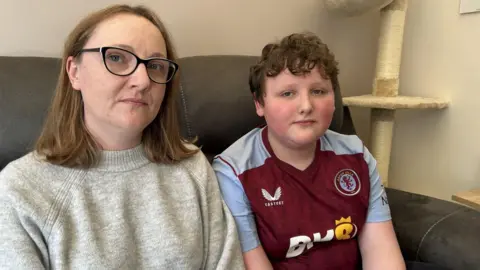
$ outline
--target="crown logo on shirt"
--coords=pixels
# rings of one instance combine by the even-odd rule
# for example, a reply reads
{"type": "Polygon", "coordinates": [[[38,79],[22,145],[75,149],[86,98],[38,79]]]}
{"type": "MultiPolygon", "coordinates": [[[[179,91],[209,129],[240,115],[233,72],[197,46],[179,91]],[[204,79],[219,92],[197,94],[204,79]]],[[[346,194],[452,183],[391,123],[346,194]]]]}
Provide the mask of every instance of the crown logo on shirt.
{"type": "Polygon", "coordinates": [[[275,191],[274,195],[272,196],[267,190],[263,189],[261,189],[263,197],[268,201],[270,202],[264,204],[268,207],[270,206],[279,205],[283,205],[283,201],[279,201],[282,195],[282,191],[281,187],[278,187],[275,191]]]}
{"type": "Polygon", "coordinates": [[[351,223],[351,217],[349,216],[350,217],[346,218],[341,217],[340,220],[335,220],[335,225],[338,225],[344,223],[351,223]]]}

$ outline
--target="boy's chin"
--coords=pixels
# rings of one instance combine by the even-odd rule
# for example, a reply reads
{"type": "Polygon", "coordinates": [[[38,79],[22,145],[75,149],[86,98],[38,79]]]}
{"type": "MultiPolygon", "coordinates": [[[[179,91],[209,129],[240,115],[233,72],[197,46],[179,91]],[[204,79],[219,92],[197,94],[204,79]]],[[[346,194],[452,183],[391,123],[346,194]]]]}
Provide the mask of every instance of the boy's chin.
{"type": "Polygon", "coordinates": [[[308,147],[317,142],[320,138],[320,137],[324,135],[326,131],[322,131],[324,132],[314,132],[303,134],[295,134],[292,141],[297,145],[300,147],[308,147]]]}
{"type": "Polygon", "coordinates": [[[326,131],[321,131],[317,130],[313,131],[314,130],[307,132],[296,132],[296,134],[293,134],[294,136],[295,141],[307,143],[307,144],[310,143],[314,142],[324,135],[326,131]]]}
{"type": "Polygon", "coordinates": [[[293,140],[295,147],[299,149],[312,147],[310,146],[315,145],[319,137],[313,136],[310,136],[306,137],[298,137],[293,140]]]}

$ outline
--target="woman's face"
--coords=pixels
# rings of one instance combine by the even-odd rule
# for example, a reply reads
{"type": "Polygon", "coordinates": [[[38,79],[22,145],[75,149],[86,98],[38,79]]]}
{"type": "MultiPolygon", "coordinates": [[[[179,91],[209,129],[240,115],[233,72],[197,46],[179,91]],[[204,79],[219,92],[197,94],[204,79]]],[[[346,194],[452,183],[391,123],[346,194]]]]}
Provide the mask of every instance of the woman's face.
{"type": "MultiPolygon", "coordinates": [[[[119,76],[111,73],[106,66],[116,66],[127,65],[127,61],[135,61],[131,54],[129,60],[124,57],[130,54],[123,54],[122,51],[108,50],[105,56],[105,63],[100,52],[83,52],[77,60],[72,57],[67,61],[67,69],[73,89],[81,91],[84,105],[84,113],[86,126],[93,136],[102,140],[117,140],[117,136],[134,138],[138,143],[144,128],[157,116],[165,94],[166,84],[159,84],[152,81],[147,73],[147,69],[161,69],[160,65],[148,65],[140,64],[133,73],[127,76],[119,76]]],[[[162,57],[167,58],[167,53],[165,41],[161,33],[157,27],[145,18],[130,14],[119,14],[104,21],[98,25],[85,45],[83,49],[111,46],[122,48],[144,59],[154,57],[162,57]]]]}

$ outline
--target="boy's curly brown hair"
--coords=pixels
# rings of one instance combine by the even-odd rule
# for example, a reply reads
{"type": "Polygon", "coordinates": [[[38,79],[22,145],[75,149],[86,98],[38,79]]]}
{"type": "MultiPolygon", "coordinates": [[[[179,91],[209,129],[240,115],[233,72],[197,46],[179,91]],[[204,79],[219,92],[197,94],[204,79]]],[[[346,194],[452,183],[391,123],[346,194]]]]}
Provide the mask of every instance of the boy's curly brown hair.
{"type": "Polygon", "coordinates": [[[286,68],[294,75],[302,75],[310,72],[314,67],[318,67],[323,78],[331,80],[334,89],[337,89],[338,85],[337,77],[338,73],[338,64],[328,47],[319,37],[312,33],[308,32],[296,33],[286,36],[278,43],[269,43],[263,48],[260,60],[250,68],[249,82],[250,90],[258,102],[263,105],[264,89],[265,77],[275,77],[286,68]]]}

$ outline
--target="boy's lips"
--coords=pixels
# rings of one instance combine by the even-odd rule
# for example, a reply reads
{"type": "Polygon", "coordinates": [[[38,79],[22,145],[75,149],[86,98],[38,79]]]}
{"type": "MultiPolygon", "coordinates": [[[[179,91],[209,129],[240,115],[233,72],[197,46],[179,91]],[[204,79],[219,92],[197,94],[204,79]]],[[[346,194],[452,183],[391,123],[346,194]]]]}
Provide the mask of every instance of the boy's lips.
{"type": "Polygon", "coordinates": [[[306,125],[310,125],[316,122],[317,121],[311,120],[301,120],[299,121],[295,121],[294,124],[306,125]]]}

